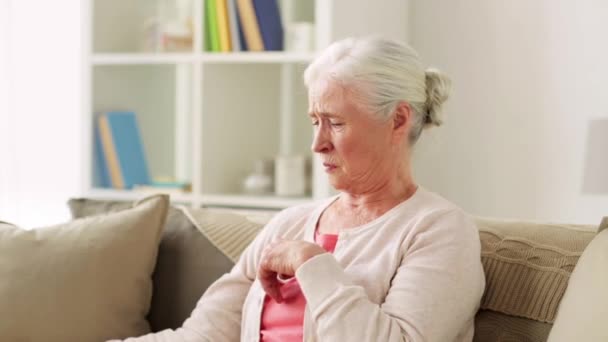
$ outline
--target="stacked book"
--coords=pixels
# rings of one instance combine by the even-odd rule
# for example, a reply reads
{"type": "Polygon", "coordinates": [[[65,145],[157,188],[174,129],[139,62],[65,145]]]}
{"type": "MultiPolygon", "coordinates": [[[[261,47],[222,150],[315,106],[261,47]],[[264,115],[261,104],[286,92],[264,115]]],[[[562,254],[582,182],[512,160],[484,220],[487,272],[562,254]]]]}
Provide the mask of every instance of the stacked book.
{"type": "Polygon", "coordinates": [[[190,184],[168,180],[156,181],[151,179],[148,167],[144,146],[142,142],[140,131],[135,113],[128,111],[114,111],[97,114],[95,120],[95,139],[94,143],[95,153],[95,185],[99,187],[126,190],[149,193],[183,193],[190,192],[190,184]]]}
{"type": "Polygon", "coordinates": [[[251,51],[282,51],[284,44],[284,32],[277,0],[205,0],[205,50],[212,52],[251,51]]]}

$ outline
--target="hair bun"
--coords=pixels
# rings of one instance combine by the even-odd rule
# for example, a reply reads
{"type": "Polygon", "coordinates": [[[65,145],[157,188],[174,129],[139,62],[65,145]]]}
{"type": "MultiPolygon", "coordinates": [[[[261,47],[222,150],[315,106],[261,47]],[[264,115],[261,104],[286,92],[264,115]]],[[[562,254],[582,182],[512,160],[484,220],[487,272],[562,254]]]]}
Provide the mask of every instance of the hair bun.
{"type": "Polygon", "coordinates": [[[450,91],[451,83],[449,78],[438,70],[433,68],[430,68],[425,71],[426,91],[427,98],[426,101],[426,110],[425,125],[432,125],[439,126],[442,124],[442,120],[440,116],[443,103],[448,99],[450,91]]]}

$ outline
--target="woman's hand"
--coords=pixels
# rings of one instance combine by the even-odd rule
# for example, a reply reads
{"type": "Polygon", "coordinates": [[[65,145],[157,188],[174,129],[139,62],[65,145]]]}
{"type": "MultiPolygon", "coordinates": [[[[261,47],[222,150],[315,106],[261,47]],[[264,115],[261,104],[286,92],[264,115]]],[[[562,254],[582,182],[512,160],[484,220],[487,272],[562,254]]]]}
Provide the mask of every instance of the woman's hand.
{"type": "Polygon", "coordinates": [[[258,269],[258,277],[266,293],[278,303],[281,303],[283,299],[280,290],[280,282],[277,277],[280,275],[286,277],[293,277],[298,267],[311,258],[315,256],[326,252],[323,248],[316,244],[304,241],[294,240],[278,240],[271,243],[263,250],[261,260],[258,269]]]}

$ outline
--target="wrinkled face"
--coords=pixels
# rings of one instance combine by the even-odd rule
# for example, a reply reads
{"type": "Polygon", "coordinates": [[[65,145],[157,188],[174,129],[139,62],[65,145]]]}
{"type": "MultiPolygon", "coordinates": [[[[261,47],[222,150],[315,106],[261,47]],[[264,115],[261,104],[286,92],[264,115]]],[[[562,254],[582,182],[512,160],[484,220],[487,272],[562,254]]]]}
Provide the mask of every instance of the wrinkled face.
{"type": "Polygon", "coordinates": [[[334,81],[321,79],[311,86],[309,92],[309,113],[314,129],[313,151],[321,156],[325,170],[329,177],[330,182],[336,189],[354,192],[362,192],[369,191],[381,184],[387,179],[391,169],[396,167],[397,161],[394,157],[392,120],[382,122],[377,119],[362,106],[355,101],[351,92],[334,81]]]}

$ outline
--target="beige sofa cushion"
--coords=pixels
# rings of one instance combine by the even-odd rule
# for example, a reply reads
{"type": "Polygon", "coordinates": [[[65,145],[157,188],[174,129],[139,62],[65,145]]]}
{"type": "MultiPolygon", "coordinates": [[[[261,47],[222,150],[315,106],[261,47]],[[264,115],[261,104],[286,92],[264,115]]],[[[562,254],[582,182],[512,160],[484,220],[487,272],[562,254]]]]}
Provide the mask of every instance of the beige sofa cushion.
{"type": "Polygon", "coordinates": [[[486,277],[486,291],[482,299],[481,308],[549,323],[554,321],[558,306],[567,286],[570,275],[583,251],[596,234],[597,226],[546,224],[539,223],[484,219],[479,217],[476,222],[480,231],[482,246],[482,260],[486,277]]]}
{"type": "Polygon", "coordinates": [[[116,213],[76,220],[63,224],[30,230],[26,230],[5,224],[0,224],[0,341],[103,341],[107,339],[141,335],[150,331],[145,317],[149,309],[152,290],[151,276],[155,265],[159,242],[168,207],[168,198],[164,196],[154,196],[136,203],[129,209],[116,213]]]}
{"type": "Polygon", "coordinates": [[[475,334],[473,342],[542,342],[546,341],[552,326],[551,324],[514,316],[508,315],[498,312],[482,309],[476,314],[475,329],[475,334]]]}
{"type": "Polygon", "coordinates": [[[582,341],[591,342],[604,342],[608,340],[608,229],[603,229],[591,242],[584,252],[575,268],[562,301],[552,330],[549,337],[550,342],[582,341]]]}
{"type": "MultiPolygon", "coordinates": [[[[185,319],[189,317],[196,304],[208,286],[225,273],[229,272],[238,256],[254,237],[270,216],[261,217],[247,217],[217,210],[170,207],[159,249],[156,268],[153,275],[154,293],[148,318],[153,332],[168,329],[175,329],[181,326],[185,319]]],[[[129,202],[87,199],[70,199],[68,204],[74,218],[82,217],[123,210],[130,206],[129,202]]]]}
{"type": "Polygon", "coordinates": [[[503,220],[477,217],[475,220],[479,229],[482,246],[482,262],[486,279],[486,288],[481,303],[481,308],[476,317],[474,342],[505,342],[509,341],[534,342],[546,341],[554,321],[558,306],[567,286],[570,275],[583,251],[596,234],[597,226],[587,225],[573,225],[538,223],[527,221],[503,220]]]}

